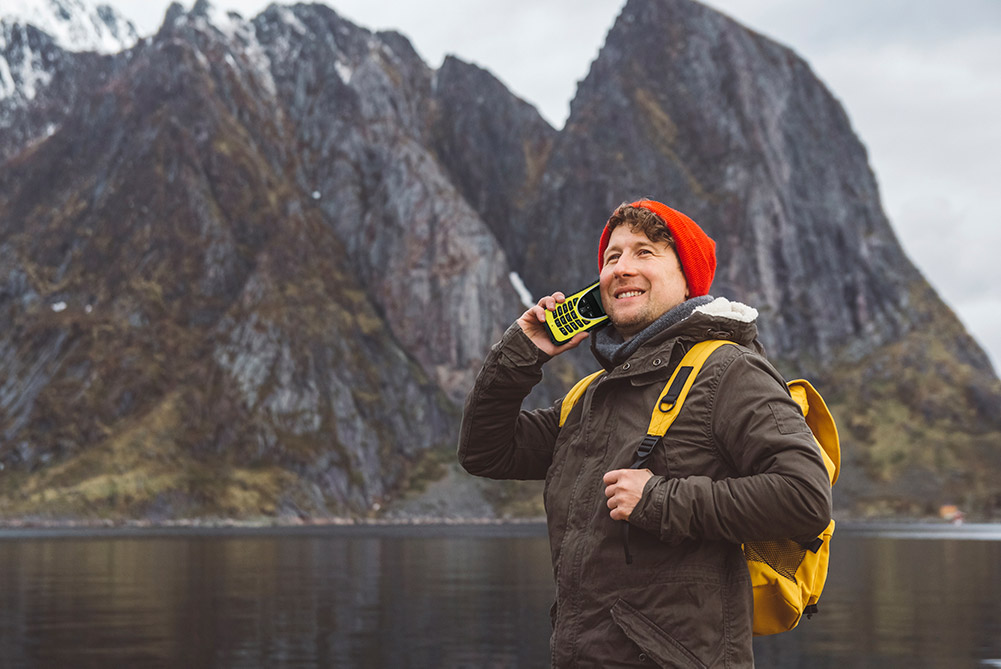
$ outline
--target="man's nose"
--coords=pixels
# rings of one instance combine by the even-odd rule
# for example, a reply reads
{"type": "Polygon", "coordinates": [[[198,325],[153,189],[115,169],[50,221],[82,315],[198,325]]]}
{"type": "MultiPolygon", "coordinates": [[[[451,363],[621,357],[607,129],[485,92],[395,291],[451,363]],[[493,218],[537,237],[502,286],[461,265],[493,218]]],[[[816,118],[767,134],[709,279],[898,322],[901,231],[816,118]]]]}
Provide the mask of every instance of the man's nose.
{"type": "Polygon", "coordinates": [[[616,262],[614,268],[614,276],[628,276],[635,273],[632,260],[624,255],[619,257],[616,262]]]}

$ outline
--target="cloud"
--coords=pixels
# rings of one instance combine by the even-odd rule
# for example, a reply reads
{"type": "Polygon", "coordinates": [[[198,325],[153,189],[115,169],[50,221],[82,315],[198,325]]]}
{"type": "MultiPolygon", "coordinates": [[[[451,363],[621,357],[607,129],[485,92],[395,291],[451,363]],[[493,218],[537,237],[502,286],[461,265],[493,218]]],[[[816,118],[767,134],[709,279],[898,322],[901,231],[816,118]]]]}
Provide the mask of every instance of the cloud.
{"type": "Polygon", "coordinates": [[[927,274],[937,277],[937,288],[952,295],[952,303],[958,308],[965,304],[973,304],[997,295],[997,286],[1001,284],[1001,265],[997,258],[1001,243],[1001,229],[985,229],[970,217],[968,205],[962,205],[940,194],[930,193],[911,197],[904,202],[895,217],[905,223],[907,235],[903,242],[906,251],[927,274]]]}
{"type": "Polygon", "coordinates": [[[1001,358],[998,354],[1001,349],[1001,296],[995,295],[986,295],[980,298],[966,301],[962,312],[958,314],[963,323],[988,354],[995,372],[1001,371],[1001,358]]]}

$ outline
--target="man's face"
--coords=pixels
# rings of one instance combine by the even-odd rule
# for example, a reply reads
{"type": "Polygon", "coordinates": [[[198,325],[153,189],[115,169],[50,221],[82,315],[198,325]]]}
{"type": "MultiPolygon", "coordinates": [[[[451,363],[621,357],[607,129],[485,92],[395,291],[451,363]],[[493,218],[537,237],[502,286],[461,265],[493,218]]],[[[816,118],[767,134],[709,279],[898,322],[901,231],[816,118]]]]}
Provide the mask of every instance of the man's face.
{"type": "Polygon", "coordinates": [[[617,331],[628,340],[669,310],[685,301],[688,295],[688,286],[675,251],[665,242],[652,242],[643,232],[633,230],[624,223],[613,230],[603,257],[603,265],[600,275],[600,291],[603,305],[617,331]]]}

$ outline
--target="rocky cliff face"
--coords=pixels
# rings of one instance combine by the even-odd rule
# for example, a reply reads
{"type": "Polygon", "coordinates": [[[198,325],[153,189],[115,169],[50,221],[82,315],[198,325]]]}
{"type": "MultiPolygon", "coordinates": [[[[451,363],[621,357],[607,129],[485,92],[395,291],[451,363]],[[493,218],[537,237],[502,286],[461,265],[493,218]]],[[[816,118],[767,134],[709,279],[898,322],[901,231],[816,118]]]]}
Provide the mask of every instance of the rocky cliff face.
{"type": "MultiPolygon", "coordinates": [[[[189,13],[174,5],[158,35],[112,57],[54,49],[64,73],[9,107],[0,144],[0,323],[0,492],[6,514],[166,517],[446,512],[458,485],[468,507],[535,513],[539,503],[520,487],[479,487],[447,473],[462,400],[488,347],[523,309],[511,277],[521,275],[534,295],[583,284],[596,274],[596,241],[608,212],[623,200],[649,194],[692,214],[718,240],[721,262],[713,292],[758,306],[764,342],[785,372],[816,378],[841,419],[846,467],[835,499],[850,510],[923,512],[949,500],[985,511],[999,503],[1001,389],[983,354],[902,253],[883,212],[865,153],[840,106],[794,53],[689,0],[628,1],[574,101],[566,129],[557,132],[485,71],[450,57],[437,72],[426,66],[401,34],[368,32],[321,5],[273,6],[251,21],[219,13],[202,0],[189,13]]],[[[532,403],[548,402],[594,362],[579,357],[554,362],[532,403]]]]}
{"type": "Polygon", "coordinates": [[[261,41],[252,24],[214,15],[202,4],[189,14],[174,11],[154,41],[129,54],[121,75],[86,100],[55,134],[8,160],[1,177],[5,317],[18,326],[3,333],[5,379],[2,459],[10,487],[22,496],[21,509],[78,510],[80,502],[141,514],[358,513],[387,498],[430,448],[452,447],[456,420],[455,395],[468,384],[481,351],[503,326],[480,322],[507,301],[516,304],[502,255],[483,224],[433,169],[416,121],[392,103],[410,93],[389,84],[404,73],[429,87],[431,73],[414,58],[396,61],[387,43],[320,8],[304,9],[301,18],[323,32],[300,35],[300,48],[319,47],[339,34],[345,50],[314,54],[314,63],[354,68],[362,95],[323,74],[316,93],[334,97],[326,111],[295,97],[295,85],[316,74],[295,68],[296,54],[288,54],[289,72],[283,71],[281,30],[304,29],[296,16],[263,16],[261,41]],[[430,326],[446,319],[428,308],[432,301],[465,309],[471,336],[430,326]],[[329,132],[338,141],[300,152],[310,136],[329,132]],[[333,178],[325,169],[358,177],[352,180],[333,178]]]}

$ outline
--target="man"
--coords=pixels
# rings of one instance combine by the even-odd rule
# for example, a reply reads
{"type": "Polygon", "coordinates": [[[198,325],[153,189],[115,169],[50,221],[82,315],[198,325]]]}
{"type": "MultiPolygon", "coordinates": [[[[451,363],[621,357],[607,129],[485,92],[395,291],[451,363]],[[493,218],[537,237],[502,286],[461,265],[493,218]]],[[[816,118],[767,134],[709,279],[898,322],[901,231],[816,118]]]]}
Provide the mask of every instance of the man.
{"type": "Polygon", "coordinates": [[[581,333],[563,347],[553,346],[544,328],[544,315],[565,297],[555,292],[524,313],[489,353],[465,406],[458,455],[467,472],[492,478],[545,479],[545,500],[557,593],[552,613],[552,666],[557,667],[752,667],[752,598],[742,541],[815,537],[829,524],[831,483],[805,420],[756,340],[755,309],[708,295],[716,266],[715,243],[688,217],[656,201],[642,200],[615,209],[599,241],[600,293],[612,326],[593,332],[590,350],[607,372],[590,384],[560,428],[560,405],[529,412],[520,411],[522,401],[542,376],[543,364],[589,337],[581,333]],[[630,469],[659,394],[687,349],[701,340],[723,338],[738,343],[715,350],[702,368],[676,421],[648,459],[648,469],[630,469]],[[620,523],[629,522],[632,564],[625,563],[620,523]]]}

